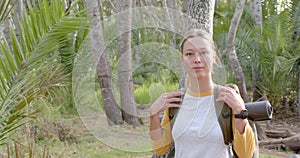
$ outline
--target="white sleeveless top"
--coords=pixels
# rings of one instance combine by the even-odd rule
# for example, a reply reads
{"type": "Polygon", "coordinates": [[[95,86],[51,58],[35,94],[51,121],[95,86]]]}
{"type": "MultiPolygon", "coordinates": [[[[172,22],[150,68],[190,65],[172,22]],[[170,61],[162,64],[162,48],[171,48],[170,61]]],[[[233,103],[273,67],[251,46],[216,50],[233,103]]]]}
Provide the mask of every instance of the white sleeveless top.
{"type": "Polygon", "coordinates": [[[201,97],[195,97],[190,95],[186,93],[172,130],[172,134],[175,144],[175,158],[229,158],[228,147],[224,143],[223,135],[217,119],[214,103],[214,95],[205,96],[201,97]]]}

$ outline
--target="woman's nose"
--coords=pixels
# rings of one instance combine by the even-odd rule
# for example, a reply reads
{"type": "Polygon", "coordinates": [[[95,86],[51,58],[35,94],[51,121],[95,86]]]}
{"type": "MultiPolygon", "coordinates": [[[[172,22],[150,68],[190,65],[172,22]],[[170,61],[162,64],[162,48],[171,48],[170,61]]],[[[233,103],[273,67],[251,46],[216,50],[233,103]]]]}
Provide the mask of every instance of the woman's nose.
{"type": "Polygon", "coordinates": [[[201,55],[199,54],[200,55],[196,55],[195,58],[195,63],[201,63],[201,55]]]}

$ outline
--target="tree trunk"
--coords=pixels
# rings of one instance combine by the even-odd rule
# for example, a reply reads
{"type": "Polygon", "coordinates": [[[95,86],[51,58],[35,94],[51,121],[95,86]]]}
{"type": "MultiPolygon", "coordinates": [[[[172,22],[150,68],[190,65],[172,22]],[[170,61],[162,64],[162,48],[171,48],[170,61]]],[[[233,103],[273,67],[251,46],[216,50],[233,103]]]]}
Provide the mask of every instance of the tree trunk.
{"type": "Polygon", "coordinates": [[[261,0],[251,0],[250,3],[250,13],[253,20],[256,25],[259,26],[260,30],[262,30],[262,22],[263,24],[262,15],[262,5],[261,0]]]}
{"type": "Polygon", "coordinates": [[[135,103],[134,94],[134,90],[132,76],[131,42],[131,0],[118,0],[117,3],[117,11],[119,12],[117,16],[117,27],[118,27],[117,31],[118,53],[118,79],[121,98],[122,116],[124,121],[132,125],[137,126],[138,124],[137,113],[137,109],[135,103]]]}
{"type": "Polygon", "coordinates": [[[297,101],[298,105],[298,115],[300,115],[300,69],[298,72],[298,103],[297,101]]]}
{"type": "Polygon", "coordinates": [[[257,67],[255,64],[252,64],[252,79],[255,83],[254,89],[253,90],[253,94],[252,98],[253,102],[258,101],[264,100],[268,99],[264,95],[262,89],[257,85],[261,85],[262,80],[262,76],[261,76],[257,67]]]}
{"type": "MultiPolygon", "coordinates": [[[[140,32],[139,30],[136,30],[133,32],[132,33],[134,37],[133,38],[134,42],[133,40],[134,46],[133,44],[134,51],[133,49],[134,57],[134,63],[135,65],[139,65],[140,63],[139,50],[140,38],[139,36],[140,32]]],[[[132,2],[132,6],[133,10],[132,15],[133,17],[137,17],[138,16],[135,8],[137,7],[141,7],[140,4],[140,2],[136,0],[133,0],[132,2]]],[[[139,21],[142,23],[143,23],[143,20],[139,21]]],[[[141,16],[140,18],[142,18],[141,16]]]]}
{"type": "Polygon", "coordinates": [[[293,132],[289,129],[285,129],[281,130],[271,129],[273,130],[268,130],[265,132],[267,137],[272,138],[277,138],[277,139],[290,137],[295,135],[297,134],[293,132]]]}
{"type": "MultiPolygon", "coordinates": [[[[296,18],[295,16],[295,22],[299,22],[300,20],[300,16],[299,18],[300,10],[299,12],[300,8],[300,2],[299,0],[298,4],[292,5],[296,7],[291,8],[294,10],[298,10],[299,11],[295,13],[296,18]]],[[[293,42],[297,42],[299,38],[300,34],[300,26],[298,25],[296,29],[295,27],[293,38],[292,36],[293,42]]]]}
{"type": "Polygon", "coordinates": [[[300,150],[300,134],[296,134],[296,135],[282,139],[274,139],[262,141],[259,142],[259,146],[266,148],[272,148],[270,149],[279,148],[287,148],[296,152],[299,152],[300,150]]]}
{"type": "Polygon", "coordinates": [[[188,13],[188,5],[189,7],[188,3],[189,5],[189,0],[182,0],[182,12],[184,13],[188,13]]]}
{"type": "Polygon", "coordinates": [[[215,7],[218,8],[221,6],[220,2],[222,1],[219,0],[215,0],[215,7]]]}
{"type": "Polygon", "coordinates": [[[232,18],[230,27],[227,40],[227,48],[229,59],[230,65],[234,73],[235,78],[240,91],[241,95],[245,102],[246,102],[250,101],[248,99],[244,75],[242,68],[237,57],[234,42],[236,35],[237,30],[243,11],[245,3],[245,0],[239,0],[239,2],[237,4],[233,18],[232,18]]]}
{"type": "Polygon", "coordinates": [[[102,95],[105,111],[107,118],[108,124],[111,125],[121,124],[122,123],[122,119],[119,108],[116,101],[112,85],[111,71],[106,55],[104,48],[104,42],[102,30],[103,29],[100,21],[99,10],[99,5],[98,1],[90,0],[86,0],[86,4],[88,9],[88,14],[90,21],[91,29],[90,34],[92,34],[91,38],[92,46],[92,52],[94,56],[95,57],[96,57],[97,68],[96,69],[102,94],[102,95]],[[102,53],[103,52],[102,56],[100,53],[102,53]]]}
{"type": "Polygon", "coordinates": [[[171,31],[175,32],[171,35],[173,36],[169,39],[171,39],[173,40],[169,43],[172,45],[170,46],[175,48],[177,46],[176,41],[176,30],[178,30],[179,23],[178,23],[179,21],[177,13],[178,13],[178,5],[176,0],[175,1],[173,0],[164,0],[163,3],[164,1],[163,5],[165,9],[169,15],[170,22],[172,27],[171,30],[171,31]]]}
{"type": "MultiPolygon", "coordinates": [[[[262,5],[261,0],[251,0],[250,3],[250,12],[252,19],[257,27],[258,27],[261,35],[262,32],[262,22],[263,24],[262,15],[262,5]]],[[[258,70],[257,69],[256,65],[252,65],[252,69],[253,79],[256,84],[254,85],[260,85],[261,80],[262,80],[258,70]]],[[[263,95],[262,95],[258,86],[255,86],[253,93],[253,101],[256,101],[261,99],[263,95]]]]}
{"type": "Polygon", "coordinates": [[[209,0],[211,1],[203,0],[190,0],[189,4],[188,13],[189,17],[191,17],[191,19],[189,19],[188,28],[195,28],[202,29],[206,31],[212,36],[213,32],[213,22],[214,12],[215,0],[209,0]]]}
{"type": "MultiPolygon", "coordinates": [[[[257,27],[258,27],[259,33],[260,34],[262,34],[262,26],[263,22],[262,15],[262,5],[261,0],[251,0],[250,3],[250,12],[252,19],[257,27]]],[[[253,92],[253,101],[263,100],[267,99],[263,97],[263,93],[260,87],[258,86],[262,81],[263,80],[261,75],[258,70],[257,66],[254,64],[252,64],[252,78],[255,83],[255,86],[253,92]]],[[[259,139],[266,135],[264,129],[263,131],[259,124],[255,123],[257,128],[262,130],[257,130],[257,133],[259,137],[259,139]]]]}
{"type": "Polygon", "coordinates": [[[23,0],[13,0],[14,8],[14,24],[16,28],[18,25],[17,17],[18,19],[18,17],[21,18],[21,13],[22,13],[24,12],[23,7],[24,7],[23,0]]]}

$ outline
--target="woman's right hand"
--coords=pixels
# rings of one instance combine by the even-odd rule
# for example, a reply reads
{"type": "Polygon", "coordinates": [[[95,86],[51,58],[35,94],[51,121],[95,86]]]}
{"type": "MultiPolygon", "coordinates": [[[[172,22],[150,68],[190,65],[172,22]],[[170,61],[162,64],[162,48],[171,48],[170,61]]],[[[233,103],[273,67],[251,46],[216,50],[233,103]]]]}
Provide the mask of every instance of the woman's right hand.
{"type": "Polygon", "coordinates": [[[180,104],[178,103],[182,102],[182,97],[184,94],[184,92],[180,91],[175,91],[171,92],[162,94],[151,106],[150,109],[150,116],[159,116],[160,112],[161,113],[168,108],[173,107],[180,107],[180,104]]]}

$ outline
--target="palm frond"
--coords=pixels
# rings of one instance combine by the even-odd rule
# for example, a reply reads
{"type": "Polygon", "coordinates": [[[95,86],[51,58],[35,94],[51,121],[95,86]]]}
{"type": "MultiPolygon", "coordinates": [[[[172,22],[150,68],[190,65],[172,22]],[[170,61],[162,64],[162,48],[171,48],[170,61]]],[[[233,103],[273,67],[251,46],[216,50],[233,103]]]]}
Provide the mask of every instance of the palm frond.
{"type": "Polygon", "coordinates": [[[60,86],[55,82],[59,82],[60,76],[52,74],[59,72],[52,69],[58,66],[53,65],[57,60],[57,53],[59,49],[66,41],[70,40],[68,37],[75,34],[75,32],[88,29],[87,17],[81,16],[83,12],[65,12],[65,5],[64,1],[49,0],[42,0],[36,5],[29,5],[28,10],[18,22],[19,41],[14,30],[11,25],[10,33],[11,32],[12,45],[10,46],[4,38],[0,43],[0,128],[0,144],[4,143],[7,136],[13,131],[31,119],[38,110],[33,103],[42,95],[47,92],[50,88],[60,86]]]}
{"type": "Polygon", "coordinates": [[[2,24],[4,22],[11,11],[13,7],[12,5],[12,1],[10,0],[1,0],[0,5],[0,24],[2,24]]]}

